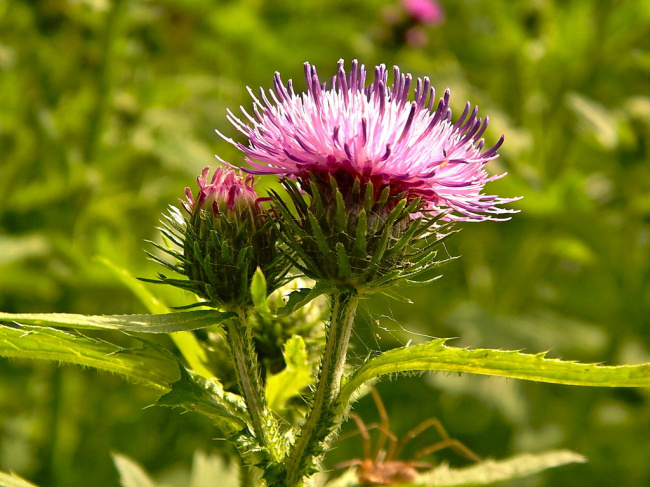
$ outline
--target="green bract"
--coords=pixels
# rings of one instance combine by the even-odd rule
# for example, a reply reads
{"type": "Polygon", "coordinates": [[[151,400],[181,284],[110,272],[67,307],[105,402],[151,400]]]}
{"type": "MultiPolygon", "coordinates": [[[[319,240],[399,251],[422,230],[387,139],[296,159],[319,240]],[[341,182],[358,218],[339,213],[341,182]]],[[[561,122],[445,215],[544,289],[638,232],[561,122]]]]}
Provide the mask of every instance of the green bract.
{"type": "Polygon", "coordinates": [[[280,235],[286,245],[293,250],[298,260],[293,263],[308,276],[318,281],[326,281],[343,288],[351,288],[361,294],[378,291],[400,283],[421,283],[416,279],[440,264],[435,249],[451,232],[450,223],[441,221],[443,214],[432,216],[421,212],[422,207],[420,199],[408,200],[404,193],[390,194],[390,187],[384,187],[380,193],[372,183],[363,184],[356,178],[345,188],[332,176],[326,183],[312,176],[303,189],[294,181],[285,179],[283,183],[295,210],[285,203],[277,193],[271,193],[279,215],[280,235]],[[302,190],[307,193],[307,200],[302,190]]]}
{"type": "Polygon", "coordinates": [[[283,283],[291,262],[279,250],[275,224],[260,207],[253,206],[233,214],[215,213],[208,209],[200,208],[186,219],[177,208],[172,206],[160,231],[176,248],[169,248],[153,243],[160,250],[173,257],[178,262],[172,263],[151,254],[152,258],[167,268],[183,275],[188,279],[174,279],[160,273],[158,282],[163,282],[193,292],[215,307],[246,306],[251,303],[250,290],[251,279],[256,269],[261,268],[267,277],[269,293],[283,283]]]}

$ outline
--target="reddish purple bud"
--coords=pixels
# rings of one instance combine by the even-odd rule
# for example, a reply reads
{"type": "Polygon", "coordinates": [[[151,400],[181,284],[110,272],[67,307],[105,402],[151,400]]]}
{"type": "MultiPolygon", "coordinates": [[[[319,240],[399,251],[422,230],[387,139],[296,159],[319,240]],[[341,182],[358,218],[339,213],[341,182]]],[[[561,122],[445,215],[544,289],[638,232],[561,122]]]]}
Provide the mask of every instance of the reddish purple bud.
{"type": "Polygon", "coordinates": [[[239,214],[246,209],[253,207],[259,208],[259,197],[254,188],[254,177],[251,173],[243,177],[234,170],[227,168],[217,168],[209,183],[207,178],[210,167],[205,167],[197,180],[199,191],[195,199],[189,187],[184,190],[188,201],[181,202],[190,215],[201,209],[205,210],[211,209],[215,215],[223,215],[227,217],[235,214],[239,214]]]}

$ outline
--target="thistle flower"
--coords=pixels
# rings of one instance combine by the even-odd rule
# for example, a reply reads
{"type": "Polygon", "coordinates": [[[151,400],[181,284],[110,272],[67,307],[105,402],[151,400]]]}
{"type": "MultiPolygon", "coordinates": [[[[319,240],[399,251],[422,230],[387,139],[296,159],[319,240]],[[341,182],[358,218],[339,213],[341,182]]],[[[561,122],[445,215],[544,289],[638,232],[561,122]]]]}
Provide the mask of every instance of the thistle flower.
{"type": "Polygon", "coordinates": [[[442,219],[449,221],[476,221],[502,219],[500,215],[513,212],[499,207],[514,200],[482,193],[485,184],[506,174],[489,176],[485,169],[486,163],[498,157],[497,151],[503,142],[503,137],[491,148],[485,149],[482,137],[488,126],[488,118],[479,119],[477,106],[472,110],[469,102],[458,120],[454,124],[449,106],[450,94],[448,89],[435,107],[435,91],[428,78],[417,79],[412,101],[408,101],[413,81],[411,75],[405,75],[395,66],[393,84],[388,87],[388,70],[382,65],[375,67],[373,81],[366,86],[366,69],[355,60],[347,76],[343,61],[339,61],[337,73],[328,85],[320,82],[315,67],[305,63],[305,75],[308,91],[302,94],[295,94],[291,81],[284,87],[278,72],[274,78],[274,90],[267,93],[260,89],[259,99],[249,90],[254,100],[253,116],[242,109],[249,125],[229,111],[228,120],[248,138],[248,146],[219,135],[243,151],[251,168],[243,170],[253,174],[274,174],[296,179],[308,187],[310,174],[327,183],[330,175],[334,177],[344,193],[357,178],[362,186],[371,182],[378,196],[388,187],[390,195],[403,195],[410,200],[420,198],[423,202],[421,210],[433,214],[442,214],[442,219]]]}
{"type": "Polygon", "coordinates": [[[456,221],[498,220],[511,211],[499,206],[512,200],[482,193],[485,184],[504,175],[489,176],[484,166],[496,157],[504,138],[486,150],[482,137],[488,125],[468,103],[457,122],[452,122],[448,89],[436,105],[435,92],[428,78],[417,79],[412,101],[408,101],[413,80],[395,67],[393,83],[388,86],[388,72],[383,64],[375,68],[373,82],[366,84],[366,69],[353,60],[351,72],[346,74],[343,61],[339,61],[338,71],[329,85],[320,82],[315,68],[306,62],[307,93],[295,94],[291,81],[284,87],[279,74],[274,77],[274,91],[260,90],[259,99],[249,90],[254,100],[253,115],[242,109],[248,124],[229,111],[228,120],[249,139],[247,146],[219,134],[243,152],[250,168],[243,170],[252,174],[271,174],[280,176],[293,204],[292,210],[276,192],[272,194],[277,212],[281,238],[299,259],[295,263],[307,276],[361,292],[383,289],[398,282],[410,281],[438,264],[433,249],[449,232],[449,225],[456,221]]]}
{"type": "Polygon", "coordinates": [[[184,217],[178,209],[172,207],[162,230],[166,237],[181,248],[182,252],[157,246],[161,250],[175,257],[179,264],[171,264],[161,259],[153,258],[165,266],[186,276],[188,280],[172,279],[160,274],[160,281],[191,291],[215,306],[249,305],[251,300],[249,288],[253,274],[259,266],[264,272],[270,293],[281,284],[288,269],[288,263],[277,247],[277,229],[261,205],[261,200],[254,187],[254,175],[242,176],[230,168],[217,168],[208,183],[209,167],[206,167],[197,179],[199,190],[195,197],[190,187],[185,189],[186,201],[180,201],[190,218],[184,217]]]}

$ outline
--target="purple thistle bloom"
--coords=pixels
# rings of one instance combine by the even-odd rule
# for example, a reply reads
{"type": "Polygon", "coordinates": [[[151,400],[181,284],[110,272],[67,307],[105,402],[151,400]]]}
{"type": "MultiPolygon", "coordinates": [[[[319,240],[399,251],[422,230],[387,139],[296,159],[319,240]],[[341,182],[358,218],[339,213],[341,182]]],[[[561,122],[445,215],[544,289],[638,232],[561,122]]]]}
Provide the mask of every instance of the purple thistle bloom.
{"type": "Polygon", "coordinates": [[[249,91],[254,100],[253,115],[241,109],[250,125],[228,112],[228,120],[248,138],[248,147],[219,133],[223,138],[243,151],[252,169],[243,169],[251,174],[273,174],[294,178],[305,184],[310,174],[315,174],[326,182],[331,174],[342,187],[355,179],[375,185],[377,194],[389,186],[391,195],[405,195],[408,199],[421,198],[424,204],[422,210],[436,214],[444,213],[444,220],[467,221],[500,220],[495,215],[515,212],[498,206],[516,200],[481,194],[485,184],[506,175],[489,176],[484,167],[486,163],[498,157],[497,151],[503,142],[503,135],[492,148],[483,150],[484,142],[481,138],[488,126],[488,118],[477,118],[477,106],[472,111],[469,102],[460,118],[453,124],[449,104],[449,89],[435,106],[435,91],[428,78],[417,79],[413,101],[408,101],[413,81],[410,74],[401,74],[398,67],[394,67],[393,85],[388,87],[388,71],[384,65],[375,67],[373,81],[366,86],[366,69],[355,60],[347,76],[342,59],[330,85],[320,82],[315,67],[305,62],[305,73],[308,89],[307,93],[295,94],[290,80],[285,88],[278,72],[274,78],[274,90],[260,90],[259,98],[249,91]]]}

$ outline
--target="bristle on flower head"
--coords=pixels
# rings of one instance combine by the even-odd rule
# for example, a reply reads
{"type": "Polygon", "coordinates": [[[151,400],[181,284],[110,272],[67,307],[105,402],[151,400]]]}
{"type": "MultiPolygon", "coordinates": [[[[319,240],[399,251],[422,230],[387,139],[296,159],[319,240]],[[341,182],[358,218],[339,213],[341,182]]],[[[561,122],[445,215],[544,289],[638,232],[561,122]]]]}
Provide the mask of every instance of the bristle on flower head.
{"type": "Polygon", "coordinates": [[[488,118],[477,117],[478,109],[467,104],[461,117],[453,124],[449,105],[450,91],[446,91],[436,106],[435,91],[428,78],[417,79],[412,101],[408,101],[413,81],[410,74],[402,74],[397,66],[393,68],[393,85],[388,85],[389,72],[383,64],[374,68],[374,81],[366,85],[366,68],[355,60],[346,75],[343,61],[339,61],[337,73],[329,85],[320,81],[314,66],[305,63],[306,93],[295,94],[291,81],[284,87],[278,72],[274,78],[274,90],[260,90],[259,99],[249,90],[254,100],[253,115],[242,109],[249,125],[229,111],[228,120],[248,138],[248,146],[219,135],[244,152],[252,174],[274,174],[307,181],[310,174],[315,174],[327,181],[331,175],[341,184],[358,178],[362,183],[371,182],[379,192],[389,186],[391,194],[403,194],[408,198],[419,198],[424,202],[423,211],[444,215],[443,219],[477,221],[501,218],[493,216],[514,212],[498,206],[515,200],[482,194],[485,184],[506,175],[489,176],[484,167],[486,163],[498,157],[497,151],[503,142],[503,135],[492,148],[483,150],[484,142],[481,138],[488,126],[488,118]]]}

